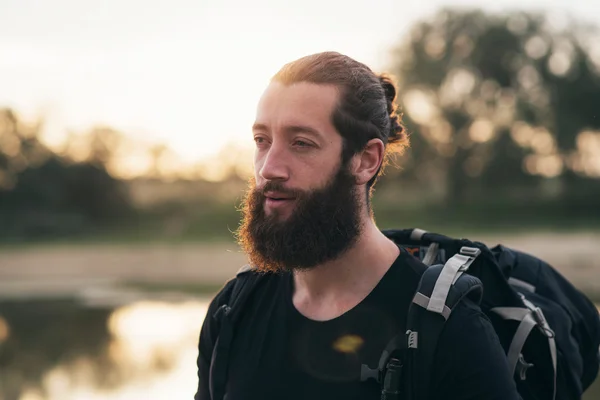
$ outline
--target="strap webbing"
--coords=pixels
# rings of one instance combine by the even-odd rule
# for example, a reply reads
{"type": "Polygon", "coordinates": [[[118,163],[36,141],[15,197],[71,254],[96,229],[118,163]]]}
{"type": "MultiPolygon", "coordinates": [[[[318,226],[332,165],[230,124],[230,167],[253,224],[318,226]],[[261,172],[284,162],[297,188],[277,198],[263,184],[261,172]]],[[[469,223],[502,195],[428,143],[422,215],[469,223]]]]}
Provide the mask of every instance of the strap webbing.
{"type": "Polygon", "coordinates": [[[460,275],[459,272],[466,271],[475,259],[476,255],[472,257],[464,254],[456,254],[447,261],[437,280],[427,307],[427,310],[441,314],[443,312],[450,287],[460,275]]]}
{"type": "MultiPolygon", "coordinates": [[[[426,296],[419,292],[417,292],[414,297],[413,300],[414,303],[426,309],[428,308],[430,302],[430,298],[426,296]]],[[[441,313],[447,321],[451,313],[451,309],[448,306],[444,304],[444,308],[442,312],[441,313]]]]}
{"type": "Polygon", "coordinates": [[[531,315],[531,311],[525,308],[498,307],[491,309],[505,319],[520,321],[520,323],[515,333],[511,342],[507,356],[512,377],[515,372],[517,363],[525,343],[531,331],[537,324],[531,315]]]}
{"type": "Polygon", "coordinates": [[[555,338],[555,334],[549,325],[541,309],[522,296],[522,299],[527,308],[531,311],[534,318],[538,323],[539,326],[543,329],[544,333],[548,339],[549,347],[553,365],[553,374],[554,372],[553,381],[554,388],[553,393],[553,400],[556,398],[556,393],[557,387],[556,383],[557,377],[557,350],[555,338]]]}
{"type": "Polygon", "coordinates": [[[425,265],[430,266],[432,265],[438,255],[440,243],[434,242],[432,243],[431,243],[422,261],[425,265]]]}
{"type": "Polygon", "coordinates": [[[521,321],[513,337],[507,356],[512,375],[516,371],[516,366],[525,343],[534,326],[540,326],[548,338],[549,349],[552,361],[553,369],[553,400],[555,399],[556,395],[557,363],[557,349],[553,331],[550,328],[541,310],[530,302],[523,298],[527,308],[499,307],[490,309],[505,319],[521,321]]]}
{"type": "Polygon", "coordinates": [[[536,291],[536,287],[533,285],[529,283],[519,279],[513,277],[509,277],[508,279],[508,283],[512,285],[516,286],[520,289],[522,289],[533,293],[536,291]]]}
{"type": "Polygon", "coordinates": [[[422,239],[424,234],[428,232],[422,229],[414,228],[416,229],[413,229],[410,235],[410,239],[412,240],[416,240],[417,241],[422,239]]]}
{"type": "Polygon", "coordinates": [[[238,274],[230,295],[229,304],[223,304],[215,313],[214,318],[219,321],[220,329],[213,349],[209,377],[209,389],[212,400],[224,400],[226,393],[227,375],[230,351],[235,332],[235,325],[242,314],[243,305],[252,293],[259,280],[266,275],[260,275],[244,274],[246,266],[238,274]]]}

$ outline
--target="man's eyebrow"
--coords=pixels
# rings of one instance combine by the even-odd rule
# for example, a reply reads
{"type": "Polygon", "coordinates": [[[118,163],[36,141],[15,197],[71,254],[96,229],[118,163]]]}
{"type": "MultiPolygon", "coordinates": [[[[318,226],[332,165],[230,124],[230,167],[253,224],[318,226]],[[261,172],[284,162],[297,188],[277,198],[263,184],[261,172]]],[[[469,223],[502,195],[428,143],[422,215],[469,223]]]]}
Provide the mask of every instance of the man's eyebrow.
{"type": "Polygon", "coordinates": [[[319,131],[311,127],[302,125],[291,125],[286,127],[286,131],[287,131],[291,133],[306,133],[320,137],[322,136],[319,131]]]}
{"type": "MultiPolygon", "coordinates": [[[[309,126],[303,125],[289,125],[283,129],[288,133],[307,133],[318,137],[322,137],[321,133],[316,129],[309,126]]],[[[260,123],[254,123],[252,127],[252,131],[269,131],[267,125],[260,123]]]]}
{"type": "Polygon", "coordinates": [[[268,129],[266,125],[261,123],[254,123],[252,127],[252,131],[268,131],[268,129]]]}

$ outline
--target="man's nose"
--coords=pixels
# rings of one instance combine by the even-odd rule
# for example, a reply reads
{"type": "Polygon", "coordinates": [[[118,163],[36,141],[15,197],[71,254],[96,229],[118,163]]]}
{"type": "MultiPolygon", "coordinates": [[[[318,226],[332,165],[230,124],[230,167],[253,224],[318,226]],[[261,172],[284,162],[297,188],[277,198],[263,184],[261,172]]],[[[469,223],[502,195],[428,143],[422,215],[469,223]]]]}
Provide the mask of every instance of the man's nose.
{"type": "Polygon", "coordinates": [[[285,153],[285,149],[279,146],[274,143],[269,149],[263,160],[260,170],[260,176],[266,180],[287,180],[289,177],[289,158],[285,153]]]}

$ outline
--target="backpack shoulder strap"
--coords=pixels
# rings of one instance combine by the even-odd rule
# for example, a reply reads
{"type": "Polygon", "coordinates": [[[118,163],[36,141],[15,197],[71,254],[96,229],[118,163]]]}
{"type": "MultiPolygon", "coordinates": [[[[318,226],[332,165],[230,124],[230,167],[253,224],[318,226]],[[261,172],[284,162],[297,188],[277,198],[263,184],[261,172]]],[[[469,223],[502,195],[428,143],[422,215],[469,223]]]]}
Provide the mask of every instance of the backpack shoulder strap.
{"type": "MultiPolygon", "coordinates": [[[[236,274],[236,281],[233,288],[229,301],[231,308],[238,304],[240,297],[244,288],[251,278],[250,278],[254,273],[254,269],[251,265],[247,264],[240,268],[236,274]]],[[[256,273],[253,277],[256,278],[256,273]]],[[[250,293],[248,291],[248,296],[250,293]]]]}
{"type": "Polygon", "coordinates": [[[407,357],[406,361],[409,373],[405,382],[410,399],[428,399],[430,387],[431,373],[434,363],[434,357],[438,340],[446,322],[455,306],[461,302],[465,297],[469,297],[478,305],[481,300],[483,290],[481,280],[469,274],[463,274],[480,253],[479,248],[463,247],[460,252],[452,257],[443,265],[434,265],[428,268],[423,274],[408,313],[406,338],[408,345],[407,357]]]}
{"type": "Polygon", "coordinates": [[[246,302],[252,294],[259,283],[266,275],[255,271],[251,266],[247,265],[240,269],[236,275],[231,294],[227,302],[219,307],[213,316],[219,324],[219,333],[215,343],[211,360],[209,382],[209,389],[212,400],[220,400],[224,398],[227,379],[227,374],[229,357],[229,353],[235,331],[235,326],[243,314],[243,309],[246,302]]]}

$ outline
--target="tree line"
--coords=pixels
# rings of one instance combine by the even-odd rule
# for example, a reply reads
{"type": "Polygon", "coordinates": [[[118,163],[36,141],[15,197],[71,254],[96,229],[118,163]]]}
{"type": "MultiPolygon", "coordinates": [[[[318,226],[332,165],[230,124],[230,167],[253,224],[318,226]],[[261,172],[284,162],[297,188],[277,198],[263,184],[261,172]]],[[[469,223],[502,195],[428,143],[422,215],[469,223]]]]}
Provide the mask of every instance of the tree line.
{"type": "MultiPolygon", "coordinates": [[[[388,168],[376,189],[398,194],[398,198],[412,197],[433,210],[477,210],[484,215],[497,212],[527,215],[533,213],[546,217],[581,218],[600,221],[600,108],[600,33],[597,26],[571,19],[557,20],[541,13],[510,12],[502,14],[445,9],[427,19],[417,22],[392,51],[392,62],[389,69],[399,82],[398,103],[410,136],[411,148],[394,162],[401,168],[388,168]]],[[[73,235],[117,225],[137,213],[126,181],[113,175],[110,166],[121,134],[109,128],[95,128],[85,137],[85,156],[74,157],[75,152],[50,150],[40,139],[42,122],[25,123],[14,110],[1,109],[0,117],[0,236],[27,238],[48,235],[73,235]]],[[[395,206],[388,196],[377,204],[391,209],[395,206]]],[[[166,150],[158,147],[154,154],[158,157],[166,150]]],[[[233,172],[231,179],[239,181],[240,177],[233,172]]]]}

